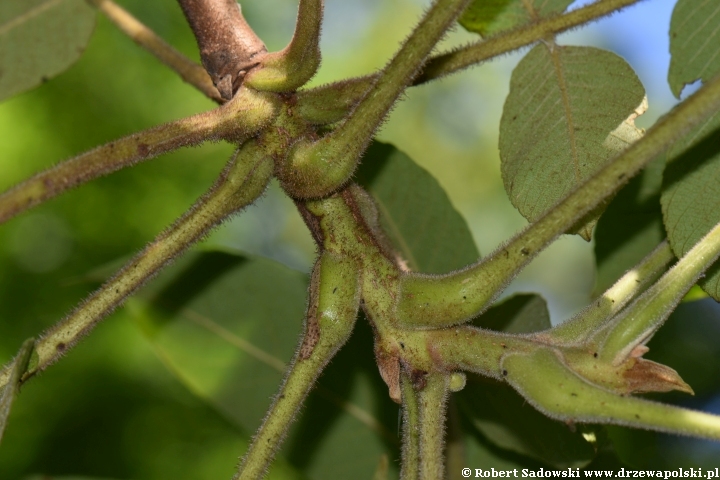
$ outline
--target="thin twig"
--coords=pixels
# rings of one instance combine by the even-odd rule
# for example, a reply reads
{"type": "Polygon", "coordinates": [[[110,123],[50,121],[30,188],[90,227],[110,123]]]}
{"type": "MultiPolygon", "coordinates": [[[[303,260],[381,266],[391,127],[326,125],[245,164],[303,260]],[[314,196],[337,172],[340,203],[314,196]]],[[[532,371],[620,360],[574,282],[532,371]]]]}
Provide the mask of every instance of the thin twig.
{"type": "Polygon", "coordinates": [[[19,214],[52,198],[72,188],[121,169],[189,145],[196,145],[208,140],[226,139],[238,143],[257,131],[273,117],[276,108],[261,94],[244,89],[242,95],[238,95],[236,99],[211,111],[192,116],[133,134],[101,146],[58,164],[26,180],[0,195],[0,224],[19,214]]]}
{"type": "MultiPolygon", "coordinates": [[[[64,319],[46,332],[36,344],[37,360],[24,376],[24,380],[51,365],[73,346],[99,322],[124,302],[126,298],[137,290],[174,259],[225,219],[256,199],[265,189],[273,170],[272,162],[262,154],[257,154],[253,143],[248,143],[225,170],[210,191],[205,195],[173,225],[161,234],[98,290],[92,294],[64,319]]],[[[0,371],[0,389],[8,382],[12,364],[0,371]]]]}
{"type": "Polygon", "coordinates": [[[218,103],[222,103],[225,101],[215,87],[210,77],[203,67],[186,57],[162,39],[152,30],[137,19],[126,10],[111,0],[87,0],[95,6],[113,23],[136,43],[147,50],[162,62],[176,72],[183,80],[196,88],[208,97],[218,103]]]}

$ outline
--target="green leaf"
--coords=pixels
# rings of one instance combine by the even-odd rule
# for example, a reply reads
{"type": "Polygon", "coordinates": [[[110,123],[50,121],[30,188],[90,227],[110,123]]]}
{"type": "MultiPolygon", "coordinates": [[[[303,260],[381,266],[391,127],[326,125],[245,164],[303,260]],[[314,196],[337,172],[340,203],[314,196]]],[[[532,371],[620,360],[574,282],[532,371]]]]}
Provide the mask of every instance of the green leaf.
{"type": "Polygon", "coordinates": [[[8,383],[0,392],[0,442],[2,439],[3,435],[11,409],[13,402],[19,391],[22,376],[26,371],[31,359],[35,342],[34,339],[28,339],[22,345],[16,357],[8,383]]]}
{"type": "Polygon", "coordinates": [[[84,0],[23,0],[0,2],[0,44],[4,46],[0,51],[0,100],[32,88],[61,73],[79,59],[89,40],[95,24],[95,10],[84,0]]]}
{"type": "MultiPolygon", "coordinates": [[[[167,273],[171,278],[148,304],[133,303],[135,315],[159,355],[184,384],[246,432],[255,432],[280,385],[286,364],[291,360],[301,331],[306,305],[307,279],[305,275],[263,258],[251,259],[218,252],[206,252],[198,255],[181,270],[167,273]]],[[[387,389],[378,375],[372,356],[372,334],[364,321],[348,344],[339,353],[325,372],[307,401],[298,422],[293,426],[281,452],[290,463],[310,478],[330,478],[364,479],[371,478],[381,454],[390,452],[392,458],[396,458],[396,427],[398,407],[387,397],[387,389]]]]}
{"type": "MultiPolygon", "coordinates": [[[[595,456],[595,449],[582,434],[587,432],[574,431],[567,425],[548,418],[530,405],[506,384],[469,374],[466,388],[455,395],[461,410],[472,426],[481,436],[500,448],[559,468],[580,467],[589,463],[595,456]]],[[[551,325],[546,303],[540,295],[518,294],[493,307],[474,321],[474,325],[515,334],[530,333],[547,329],[551,325]]]]}
{"type": "Polygon", "coordinates": [[[720,57],[717,46],[720,42],[720,3],[715,1],[679,0],[672,13],[670,29],[670,46],[671,60],[668,75],[668,81],[674,95],[679,98],[684,86],[698,80],[707,81],[720,71],[720,57]]]}
{"type": "Polygon", "coordinates": [[[453,206],[445,192],[434,177],[415,163],[405,154],[391,145],[378,142],[373,142],[364,157],[363,163],[357,173],[356,180],[372,194],[379,208],[381,225],[399,254],[411,270],[426,273],[445,273],[478,261],[479,255],[470,231],[465,220],[453,206]]]}
{"type": "Polygon", "coordinates": [[[595,295],[599,295],[610,287],[627,271],[635,266],[665,238],[660,205],[660,193],[662,182],[662,174],[665,164],[664,156],[652,161],[641,174],[633,178],[617,195],[611,202],[599,220],[595,234],[595,246],[596,272],[595,295]]]}
{"type": "Polygon", "coordinates": [[[532,333],[548,329],[552,326],[546,302],[540,295],[530,294],[516,294],[500,303],[495,305],[481,316],[474,319],[473,324],[479,327],[515,334],[532,333]]]}
{"type": "MultiPolygon", "coordinates": [[[[661,199],[664,224],[673,251],[679,258],[689,250],[713,227],[720,222],[720,112],[696,128],[674,145],[668,152],[668,163],[665,169],[661,199]]],[[[720,302],[720,269],[716,263],[698,284],[711,296],[720,302]]]]}
{"type": "MultiPolygon", "coordinates": [[[[540,44],[533,48],[514,69],[511,79],[510,91],[505,103],[501,120],[499,145],[503,183],[512,203],[529,222],[537,219],[567,194],[581,184],[642,134],[634,125],[634,119],[645,111],[644,88],[630,66],[620,57],[610,52],[590,47],[568,47],[540,44]]],[[[581,234],[589,241],[594,219],[578,219],[581,234]]]]}
{"type": "Polygon", "coordinates": [[[572,0],[473,0],[458,21],[468,31],[479,33],[483,37],[505,30],[536,22],[541,18],[561,13],[574,1],[572,0]]]}

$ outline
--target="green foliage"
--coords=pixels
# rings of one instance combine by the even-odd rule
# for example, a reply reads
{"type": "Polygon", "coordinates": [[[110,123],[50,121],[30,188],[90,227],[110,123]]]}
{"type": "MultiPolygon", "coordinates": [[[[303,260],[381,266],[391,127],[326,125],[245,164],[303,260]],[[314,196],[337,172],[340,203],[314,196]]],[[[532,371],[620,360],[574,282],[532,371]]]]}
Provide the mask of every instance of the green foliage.
{"type": "Polygon", "coordinates": [[[84,0],[28,0],[20,2],[5,1],[0,6],[0,44],[13,47],[0,49],[0,100],[30,89],[61,73],[80,58],[89,40],[94,27],[96,14],[92,7],[84,0]]]}
{"type": "MultiPolygon", "coordinates": [[[[677,256],[682,256],[712,228],[720,221],[720,142],[720,113],[708,120],[689,133],[683,140],[675,144],[668,154],[668,161],[663,179],[662,207],[664,220],[668,238],[677,256]]],[[[699,284],[710,295],[720,302],[720,269],[714,268],[709,271],[699,284]]]]}
{"type": "MultiPolygon", "coordinates": [[[[644,96],[644,88],[631,68],[623,59],[609,52],[589,47],[564,47],[552,44],[535,46],[514,69],[500,125],[499,145],[504,184],[511,201],[528,220],[535,221],[562,198],[589,178],[612,158],[640,136],[632,121],[637,114],[644,96]]],[[[587,225],[578,225],[584,238],[590,239],[594,222],[587,225]]]]}
{"type": "Polygon", "coordinates": [[[698,2],[691,0],[678,0],[673,12],[670,28],[670,43],[671,61],[668,76],[668,81],[674,95],[679,98],[684,86],[699,80],[707,81],[720,71],[720,57],[714,47],[720,39],[717,24],[713,19],[720,14],[720,6],[715,2],[698,2]]]}
{"type": "Polygon", "coordinates": [[[522,2],[510,0],[473,0],[458,22],[469,31],[478,33],[485,37],[501,31],[511,29],[537,21],[541,18],[564,11],[572,2],[572,0],[553,0],[547,1],[535,0],[531,2],[522,2]],[[527,3],[532,6],[532,11],[528,9],[527,3]]]}
{"type": "MultiPolygon", "coordinates": [[[[281,479],[382,478],[457,478],[461,468],[618,468],[661,457],[635,451],[636,438],[666,453],[661,461],[688,465],[687,443],[666,447],[658,435],[598,426],[606,424],[720,439],[720,417],[697,410],[718,391],[709,299],[680,306],[669,332],[651,339],[695,282],[720,300],[720,267],[711,267],[720,254],[718,167],[720,81],[711,44],[718,27],[716,7],[680,0],[672,17],[670,81],[674,94],[699,77],[706,84],[644,134],[633,122],[648,107],[643,87],[629,65],[616,54],[590,47],[559,46],[556,34],[631,4],[635,0],[605,0],[563,15],[569,0],[434,1],[390,62],[378,73],[300,91],[320,66],[321,0],[301,0],[295,34],[286,48],[270,54],[261,49],[215,91],[209,76],[142,26],[107,0],[91,2],[137,42],[222,106],[117,140],[62,163],[0,194],[0,224],[76,185],[180,147],[220,139],[240,147],[203,197],[86,300],[0,371],[0,433],[10,424],[0,457],[0,477],[40,473],[67,478],[212,478],[231,475],[236,456],[242,456],[235,479],[268,477],[281,479]],[[375,132],[411,84],[428,81],[536,42],[514,70],[500,125],[500,168],[510,201],[532,224],[482,260],[464,217],[453,206],[455,184],[446,192],[435,177],[395,146],[374,140],[375,132]],[[134,298],[126,299],[211,230],[259,199],[272,176],[297,208],[318,247],[311,277],[265,258],[211,244],[178,260],[134,298]],[[495,301],[514,276],[561,234],[575,231],[589,240],[599,217],[595,247],[598,270],[595,301],[565,324],[552,328],[546,300],[533,293],[495,301]],[[431,52],[457,19],[469,30],[492,38],[433,57],[431,52]],[[59,359],[104,318],[125,303],[118,315],[39,381],[24,383],[59,359]],[[694,388],[701,401],[695,404],[674,395],[658,403],[632,394],[676,390],[692,394],[694,388]],[[694,325],[678,327],[701,309],[705,317],[694,325]],[[657,355],[645,359],[649,341],[657,355]],[[673,251],[680,260],[668,270],[673,251]]],[[[75,261],[72,282],[61,276],[14,276],[20,269],[0,254],[0,285],[28,284],[54,301],[46,305],[3,291],[0,315],[17,321],[0,323],[0,354],[13,355],[19,339],[37,334],[76,295],[86,295],[98,277],[97,258],[75,261]]],[[[68,24],[76,29],[94,15],[84,2],[59,1],[0,6],[0,41],[32,59],[34,43],[13,35],[55,32],[50,10],[74,6],[80,10],[68,24]]],[[[103,230],[127,228],[127,204],[103,210],[114,198],[95,187],[76,219],[103,230]]],[[[199,43],[203,62],[244,51],[206,43],[192,16],[207,14],[203,7],[181,0],[199,43]]],[[[54,205],[20,220],[51,249],[54,205]]],[[[0,93],[9,96],[56,71],[38,69],[0,93]]],[[[150,167],[140,167],[150,191],[161,191],[162,181],[150,167]]],[[[127,257],[127,241],[96,258],[127,257]]],[[[190,191],[172,197],[187,200],[201,191],[193,170],[190,191]]],[[[432,144],[415,131],[408,152],[432,144]]],[[[256,33],[244,23],[233,26],[250,39],[256,33]]],[[[0,87],[5,80],[6,63],[0,63],[0,87]]],[[[113,238],[117,233],[95,232],[96,238],[113,238]]],[[[62,36],[59,47],[78,45],[62,36]]],[[[444,157],[441,168],[456,168],[444,157]]]]}

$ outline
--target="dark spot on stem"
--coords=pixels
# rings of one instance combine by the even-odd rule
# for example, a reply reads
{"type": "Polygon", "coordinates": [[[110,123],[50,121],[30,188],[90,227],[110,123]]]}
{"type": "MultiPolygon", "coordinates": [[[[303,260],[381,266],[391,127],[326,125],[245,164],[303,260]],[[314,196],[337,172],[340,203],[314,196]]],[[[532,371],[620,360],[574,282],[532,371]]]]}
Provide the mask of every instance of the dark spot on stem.
{"type": "Polygon", "coordinates": [[[507,370],[503,370],[502,373],[503,376],[507,376],[508,373],[507,370]]]}
{"type": "Polygon", "coordinates": [[[138,155],[142,157],[146,157],[148,155],[149,151],[149,147],[147,144],[143,143],[139,143],[137,147],[137,151],[138,155]]]}
{"type": "Polygon", "coordinates": [[[579,396],[575,393],[571,392],[571,396],[575,397],[579,396]]]}
{"type": "Polygon", "coordinates": [[[466,296],[463,296],[463,300],[466,300],[466,296]]]}
{"type": "Polygon", "coordinates": [[[530,251],[528,248],[525,247],[521,249],[521,254],[525,256],[529,255],[530,251]]]}
{"type": "Polygon", "coordinates": [[[405,347],[404,343],[400,342],[400,345],[402,349],[405,349],[405,347]]]}
{"type": "Polygon", "coordinates": [[[640,416],[637,414],[635,414],[635,418],[638,419],[640,419],[640,416]]]}
{"type": "Polygon", "coordinates": [[[66,344],[62,342],[59,342],[56,346],[56,350],[59,352],[63,352],[66,348],[66,344]]]}
{"type": "Polygon", "coordinates": [[[334,287],[332,294],[333,292],[333,294],[336,293],[338,287],[334,287]]]}
{"type": "Polygon", "coordinates": [[[596,358],[598,357],[598,353],[596,351],[594,354],[593,352],[593,357],[596,358]]]}

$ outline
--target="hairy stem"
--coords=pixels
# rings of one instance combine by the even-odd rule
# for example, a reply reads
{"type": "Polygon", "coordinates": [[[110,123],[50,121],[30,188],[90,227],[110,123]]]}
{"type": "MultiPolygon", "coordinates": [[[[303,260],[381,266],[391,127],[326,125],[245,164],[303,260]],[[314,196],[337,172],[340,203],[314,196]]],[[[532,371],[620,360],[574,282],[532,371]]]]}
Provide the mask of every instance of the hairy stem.
{"type": "MultiPolygon", "coordinates": [[[[36,344],[37,359],[23,377],[23,381],[56,361],[96,325],[161,269],[226,218],[253,201],[264,191],[272,173],[273,165],[253,143],[247,143],[228,166],[208,193],[170,228],[160,235],[97,291],[91,295],[63,320],[43,334],[36,344]]],[[[11,368],[6,366],[0,374],[0,387],[8,383],[11,368]]]]}
{"type": "Polygon", "coordinates": [[[436,0],[406,41],[383,71],[367,94],[354,110],[348,119],[329,134],[317,141],[299,142],[290,157],[291,164],[281,179],[286,190],[297,198],[317,198],[336,190],[348,180],[376,130],[399,97],[417,74],[431,51],[462,11],[469,0],[436,0]]]}
{"type": "Polygon", "coordinates": [[[316,263],[311,280],[310,297],[303,339],[279,391],[243,460],[234,480],[248,480],[262,478],[302,404],[326,365],[349,337],[354,327],[360,301],[359,274],[354,261],[325,252],[316,263]]]}
{"type": "MultiPolygon", "coordinates": [[[[641,0],[600,0],[592,4],[565,14],[542,19],[537,22],[507,31],[502,32],[492,37],[447,53],[431,57],[424,66],[422,73],[414,79],[413,85],[419,85],[481,63],[541,40],[550,35],[558,34],[579,26],[599,19],[621,9],[639,2],[641,0]]],[[[305,115],[314,122],[321,124],[328,124],[342,120],[363,97],[376,80],[378,75],[368,75],[318,87],[300,93],[298,99],[299,105],[305,115]]]]}
{"type": "Polygon", "coordinates": [[[614,316],[634,298],[654,281],[664,269],[666,269],[675,258],[667,241],[663,241],[634,268],[630,270],[624,275],[598,299],[572,318],[540,336],[559,340],[566,344],[578,344],[582,342],[606,321],[614,316]]]}
{"type": "Polygon", "coordinates": [[[586,23],[593,21],[636,3],[641,0],[602,0],[565,14],[544,18],[537,22],[504,32],[473,44],[457,49],[451,52],[433,57],[429,60],[420,76],[415,80],[414,85],[424,83],[458,71],[486,60],[517,49],[543,39],[548,36],[561,33],[586,23]]]}
{"type": "Polygon", "coordinates": [[[701,274],[713,265],[720,255],[720,223],[708,233],[689,251],[656,283],[612,321],[604,330],[608,333],[600,351],[600,359],[612,362],[615,366],[625,360],[634,348],[647,342],[669,316],[687,292],[697,281],[701,274]]]}
{"type": "Polygon", "coordinates": [[[400,480],[416,480],[419,478],[420,466],[420,447],[419,443],[420,427],[419,401],[418,394],[414,389],[408,373],[403,370],[400,377],[402,396],[402,463],[400,475],[400,480]]]}
{"type": "Polygon", "coordinates": [[[466,321],[485,310],[516,274],[557,237],[571,228],[587,213],[615,192],[646,165],[691,129],[720,109],[720,77],[716,77],[660,120],[639,140],[569,194],[539,219],[489,256],[475,264],[457,272],[446,275],[426,275],[412,274],[404,277],[402,296],[398,305],[398,317],[400,325],[420,327],[442,327],[466,321]]]}
{"type": "Polygon", "coordinates": [[[287,92],[294,91],[309,81],[315,74],[320,65],[321,55],[319,47],[320,35],[323,13],[323,0],[300,0],[299,8],[295,31],[290,43],[283,50],[264,55],[259,64],[247,77],[244,84],[262,91],[287,92]]]}
{"type": "Polygon", "coordinates": [[[239,4],[234,0],[178,0],[198,43],[202,63],[223,98],[229,100],[240,87],[245,76],[250,70],[258,65],[260,59],[266,52],[265,45],[244,19],[239,4]]]}
{"type": "Polygon", "coordinates": [[[235,100],[213,110],[139,132],[101,146],[61,163],[30,178],[0,195],[0,224],[19,214],[52,198],[74,187],[121,169],[189,145],[195,145],[208,140],[224,139],[239,143],[257,131],[274,117],[276,108],[269,98],[260,93],[244,89],[235,100]]]}
{"type": "Polygon", "coordinates": [[[126,10],[111,0],[88,0],[123,32],[139,45],[144,48],[177,73],[183,80],[196,88],[209,98],[219,103],[223,103],[224,101],[205,69],[182,54],[167,43],[148,27],[139,21],[126,10]]]}
{"type": "Polygon", "coordinates": [[[426,385],[418,392],[419,428],[419,453],[420,465],[419,480],[434,480],[444,478],[444,446],[445,418],[447,406],[448,390],[448,374],[433,372],[426,376],[426,385]]]}

